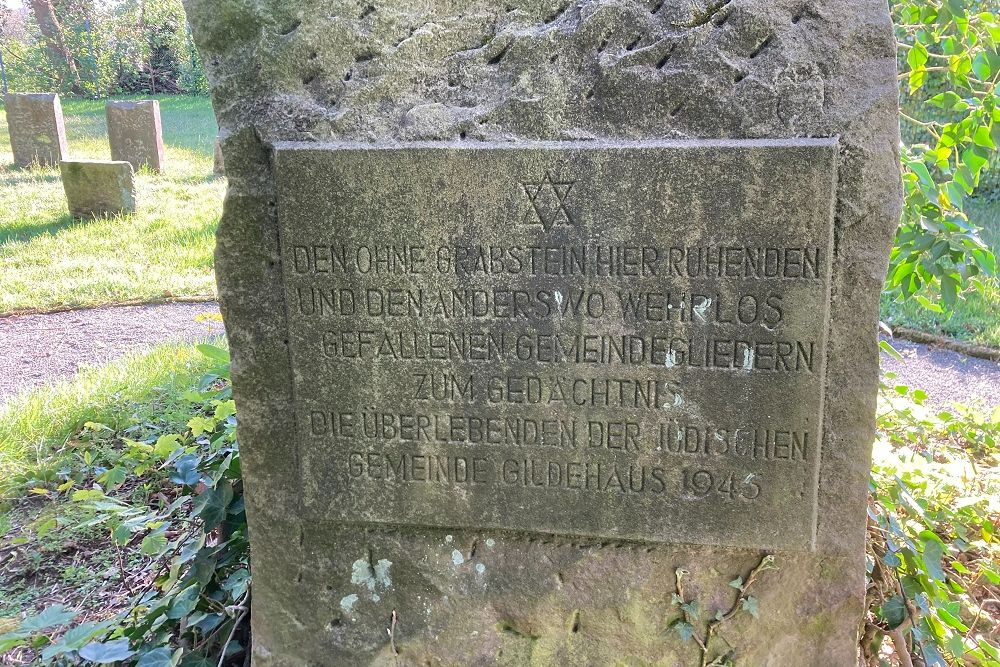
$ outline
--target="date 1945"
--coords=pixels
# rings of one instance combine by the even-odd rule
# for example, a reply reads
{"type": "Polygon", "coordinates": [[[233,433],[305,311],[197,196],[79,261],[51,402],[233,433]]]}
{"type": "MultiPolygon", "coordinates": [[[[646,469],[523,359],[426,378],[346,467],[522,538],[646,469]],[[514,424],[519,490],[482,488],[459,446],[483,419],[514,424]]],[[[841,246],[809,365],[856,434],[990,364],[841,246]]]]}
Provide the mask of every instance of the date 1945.
{"type": "Polygon", "coordinates": [[[701,499],[715,494],[734,501],[738,499],[751,501],[759,497],[761,492],[760,476],[752,473],[741,476],[732,472],[711,471],[703,469],[683,469],[682,491],[685,497],[691,499],[701,499]]]}

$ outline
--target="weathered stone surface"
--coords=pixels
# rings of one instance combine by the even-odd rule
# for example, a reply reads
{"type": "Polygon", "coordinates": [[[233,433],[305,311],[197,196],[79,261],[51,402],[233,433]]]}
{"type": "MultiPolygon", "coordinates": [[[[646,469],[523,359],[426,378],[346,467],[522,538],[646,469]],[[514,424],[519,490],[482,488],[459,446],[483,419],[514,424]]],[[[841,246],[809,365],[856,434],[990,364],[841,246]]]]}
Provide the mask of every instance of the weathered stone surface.
{"type": "Polygon", "coordinates": [[[221,138],[217,136],[214,143],[213,168],[213,173],[218,176],[223,176],[225,173],[224,158],[221,143],[221,138]]]}
{"type": "Polygon", "coordinates": [[[75,218],[95,217],[134,212],[136,205],[136,194],[132,166],[126,161],[66,160],[60,163],[60,171],[70,213],[75,218]]]}
{"type": "Polygon", "coordinates": [[[837,146],[834,140],[799,139],[782,141],[734,141],[413,145],[375,150],[359,144],[277,144],[274,166],[301,460],[304,511],[312,520],[518,530],[599,537],[807,550],[814,544],[816,485],[837,146]]]}
{"type": "MultiPolygon", "coordinates": [[[[572,3],[527,0],[511,3],[302,3],[187,0],[188,13],[212,83],[230,184],[216,249],[220,297],[232,351],[253,544],[255,662],[262,665],[699,664],[699,649],[669,627],[681,616],[671,597],[679,589],[701,609],[700,628],[737,595],[730,583],[771,553],[780,569],[763,571],[751,590],[759,605],[759,618],[743,613],[723,625],[708,657],[729,652],[739,665],[854,665],[858,624],[864,605],[864,512],[877,380],[877,300],[899,208],[894,40],[886,7],[880,2],[761,0],[683,3],[595,0],[572,3]],[[692,182],[690,202],[661,212],[659,225],[636,226],[632,216],[603,230],[617,243],[654,246],[697,245],[831,248],[826,298],[781,281],[790,305],[787,333],[820,339],[822,398],[803,396],[797,375],[776,373],[763,395],[785,398],[781,416],[810,417],[823,442],[813,485],[804,485],[803,504],[815,493],[814,541],[803,545],[800,505],[773,505],[774,516],[748,514],[738,521],[677,524],[677,533],[617,532],[616,509],[579,529],[559,501],[551,508],[562,523],[537,524],[537,500],[499,506],[484,528],[423,526],[439,519],[403,506],[399,485],[383,485],[384,509],[367,507],[366,523],[348,523],[324,492],[349,504],[374,495],[376,486],[348,495],[338,489],[331,467],[347,446],[370,446],[363,437],[313,438],[309,406],[329,387],[326,412],[341,410],[336,372],[354,379],[361,410],[405,412],[400,396],[414,364],[330,360],[308,352],[321,326],[295,312],[298,287],[409,289],[420,283],[399,275],[304,279],[295,273],[295,244],[335,245],[370,238],[385,246],[432,238],[427,228],[450,230],[449,245],[513,247],[526,202],[501,189],[476,234],[461,234],[453,217],[427,215],[456,198],[451,184],[462,183],[481,197],[490,180],[512,184],[511,164],[493,158],[497,143],[530,149],[529,142],[638,142],[638,152],[662,140],[782,140],[793,154],[799,139],[819,137],[838,146],[832,241],[794,242],[736,199],[713,217],[704,209],[733,195],[718,179],[774,184],[770,195],[796,204],[777,214],[794,223],[817,216],[823,198],[809,199],[802,190],[829,169],[810,160],[797,182],[783,177],[788,152],[775,162],[738,161],[718,151],[709,163],[663,156],[669,188],[692,182]],[[337,177],[329,173],[348,154],[318,142],[363,142],[385,151],[412,140],[482,149],[475,165],[427,157],[425,164],[443,171],[430,182],[405,145],[385,163],[376,155],[337,177]],[[374,195],[419,203],[379,218],[340,209],[352,202],[379,211],[374,195]],[[400,525],[382,523],[395,512],[400,525]],[[789,537],[774,532],[785,521],[789,537]]],[[[565,198],[586,206],[652,201],[634,170],[581,199],[565,198]]],[[[385,330],[402,325],[330,315],[327,330],[385,330]]],[[[441,523],[461,524],[459,495],[440,494],[441,523]]],[[[429,287],[494,288],[502,279],[449,278],[429,287]]],[[[551,214],[566,182],[555,172],[541,208],[551,214]]],[[[748,397],[734,390],[726,399],[740,415],[754,413],[748,397]]],[[[513,361],[505,376],[554,373],[513,361]]],[[[541,195],[542,172],[533,171],[521,196],[541,195]]],[[[719,417],[690,406],[683,418],[711,422],[719,417]]],[[[713,498],[704,517],[715,519],[728,504],[713,498]]],[[[716,280],[719,294],[732,294],[740,280],[716,280]]],[[[732,379],[705,383],[722,391],[740,386],[732,379]]],[[[635,170],[638,162],[626,152],[619,163],[635,170]]],[[[480,325],[465,317],[451,332],[480,325]]],[[[698,330],[723,333],[727,327],[707,324],[698,330]]],[[[615,291],[626,282],[594,281],[615,291]]],[[[505,325],[491,318],[486,326],[501,333],[505,325]]],[[[675,496],[687,508],[702,501],[675,496]]],[[[584,172],[588,161],[565,163],[584,172]]],[[[512,288],[535,282],[509,279],[512,288]]],[[[649,276],[635,283],[653,289],[649,276]]]]}
{"type": "Polygon", "coordinates": [[[9,93],[4,99],[8,128],[15,165],[25,168],[34,164],[42,166],[53,166],[68,157],[68,152],[60,101],[58,94],[38,93],[9,93]]]}
{"type": "Polygon", "coordinates": [[[114,101],[106,103],[106,119],[112,160],[129,162],[136,172],[144,166],[157,173],[162,172],[164,165],[164,152],[159,104],[158,100],[140,100],[136,101],[114,101]]]}

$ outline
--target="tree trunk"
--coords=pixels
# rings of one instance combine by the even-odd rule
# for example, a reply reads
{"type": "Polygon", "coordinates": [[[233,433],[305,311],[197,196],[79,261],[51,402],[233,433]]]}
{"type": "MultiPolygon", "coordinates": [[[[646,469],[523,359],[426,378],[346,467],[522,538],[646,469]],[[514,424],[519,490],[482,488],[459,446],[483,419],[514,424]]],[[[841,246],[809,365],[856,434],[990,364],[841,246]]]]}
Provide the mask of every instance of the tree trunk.
{"type": "Polygon", "coordinates": [[[58,20],[51,0],[30,0],[31,7],[42,34],[46,41],[49,57],[54,67],[59,71],[68,75],[72,92],[77,95],[84,95],[83,86],[73,57],[66,43],[62,28],[58,20]]]}

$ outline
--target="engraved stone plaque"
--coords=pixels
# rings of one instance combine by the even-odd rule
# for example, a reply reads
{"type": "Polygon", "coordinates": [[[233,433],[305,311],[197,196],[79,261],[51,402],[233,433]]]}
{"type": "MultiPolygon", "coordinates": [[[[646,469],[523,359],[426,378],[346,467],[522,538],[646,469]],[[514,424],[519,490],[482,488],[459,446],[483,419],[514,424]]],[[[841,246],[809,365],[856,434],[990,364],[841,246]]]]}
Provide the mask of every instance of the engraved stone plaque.
{"type": "Polygon", "coordinates": [[[274,166],[296,427],[287,444],[299,464],[305,516],[316,521],[497,529],[651,541],[805,550],[815,547],[837,152],[837,139],[615,143],[579,142],[524,144],[275,144],[274,166]]]}

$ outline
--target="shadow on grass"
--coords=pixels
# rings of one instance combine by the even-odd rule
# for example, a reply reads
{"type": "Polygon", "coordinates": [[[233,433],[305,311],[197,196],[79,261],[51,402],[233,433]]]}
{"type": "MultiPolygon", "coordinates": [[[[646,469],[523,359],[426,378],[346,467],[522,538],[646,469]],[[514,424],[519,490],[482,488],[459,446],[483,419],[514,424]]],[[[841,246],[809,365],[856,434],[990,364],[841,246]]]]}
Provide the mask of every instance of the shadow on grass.
{"type": "Polygon", "coordinates": [[[85,224],[89,220],[75,220],[67,213],[51,221],[19,226],[12,229],[6,229],[0,228],[0,245],[10,245],[28,242],[37,237],[48,234],[53,235],[67,228],[80,224],[85,224]]]}
{"type": "Polygon", "coordinates": [[[25,167],[20,167],[12,163],[7,163],[0,166],[0,187],[9,186],[15,186],[26,181],[30,181],[40,183],[52,183],[62,180],[58,168],[33,166],[25,167]]]}

